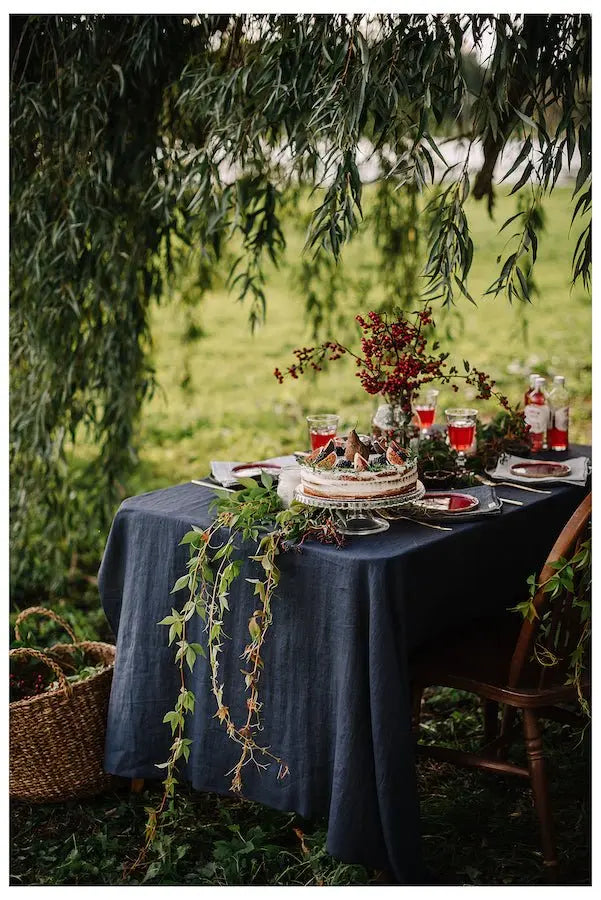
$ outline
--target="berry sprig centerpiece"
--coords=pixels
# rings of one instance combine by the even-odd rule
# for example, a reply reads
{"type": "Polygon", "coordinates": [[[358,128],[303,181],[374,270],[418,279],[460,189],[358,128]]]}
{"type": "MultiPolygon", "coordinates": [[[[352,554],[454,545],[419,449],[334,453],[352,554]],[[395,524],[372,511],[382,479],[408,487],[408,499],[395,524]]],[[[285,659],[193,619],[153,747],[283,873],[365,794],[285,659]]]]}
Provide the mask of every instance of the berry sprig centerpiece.
{"type": "MultiPolygon", "coordinates": [[[[505,410],[510,411],[509,399],[494,389],[495,381],[487,374],[463,360],[464,371],[460,372],[456,365],[448,365],[449,353],[440,351],[439,341],[434,339],[435,327],[431,307],[407,314],[397,310],[393,319],[371,310],[366,316],[355,316],[361,332],[359,353],[336,341],[328,341],[312,347],[305,347],[294,350],[295,362],[282,371],[277,367],[273,374],[281,384],[285,377],[297,378],[308,370],[321,371],[324,363],[334,361],[345,355],[354,357],[357,375],[364,390],[371,395],[380,395],[386,403],[401,410],[407,425],[411,419],[413,399],[422,386],[432,383],[450,384],[454,391],[458,391],[460,381],[476,387],[478,399],[488,399],[494,396],[505,410]]],[[[399,435],[400,443],[406,443],[407,433],[404,428],[399,435]]]]}

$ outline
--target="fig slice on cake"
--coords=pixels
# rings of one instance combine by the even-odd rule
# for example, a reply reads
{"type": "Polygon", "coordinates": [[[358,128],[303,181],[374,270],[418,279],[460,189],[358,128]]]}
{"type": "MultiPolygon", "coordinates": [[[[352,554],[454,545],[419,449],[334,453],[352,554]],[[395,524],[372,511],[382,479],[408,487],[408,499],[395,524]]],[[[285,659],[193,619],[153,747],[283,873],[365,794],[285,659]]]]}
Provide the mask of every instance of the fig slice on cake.
{"type": "Polygon", "coordinates": [[[389,445],[386,452],[386,459],[391,465],[398,466],[404,466],[409,454],[401,448],[393,441],[389,445]]]}
{"type": "Polygon", "coordinates": [[[313,465],[317,465],[328,457],[331,453],[335,453],[335,443],[330,439],[327,444],[314,450],[306,459],[307,462],[313,465]]]}
{"type": "Polygon", "coordinates": [[[365,458],[358,452],[354,456],[353,464],[355,471],[365,471],[369,469],[369,464],[365,458]]]}
{"type": "Polygon", "coordinates": [[[408,450],[402,447],[395,441],[391,440],[388,446],[392,448],[395,452],[406,460],[410,455],[408,450]]]}
{"type": "Polygon", "coordinates": [[[334,450],[322,459],[320,459],[314,463],[316,468],[325,469],[329,469],[333,468],[336,463],[338,458],[334,450]]]}

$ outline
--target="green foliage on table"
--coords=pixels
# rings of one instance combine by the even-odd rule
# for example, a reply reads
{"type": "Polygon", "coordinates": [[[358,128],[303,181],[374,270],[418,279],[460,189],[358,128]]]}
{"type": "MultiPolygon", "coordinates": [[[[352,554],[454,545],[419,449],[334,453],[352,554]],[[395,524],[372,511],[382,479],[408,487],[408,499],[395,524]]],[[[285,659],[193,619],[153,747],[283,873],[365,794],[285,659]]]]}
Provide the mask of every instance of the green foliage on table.
{"type": "Polygon", "coordinates": [[[476,453],[466,457],[465,472],[459,471],[457,465],[457,455],[448,442],[445,432],[434,430],[428,438],[419,440],[417,451],[419,476],[440,470],[455,474],[454,486],[464,486],[478,483],[473,476],[482,475],[495,466],[500,456],[509,453],[530,453],[525,436],[524,419],[521,411],[517,408],[498,411],[488,423],[477,422],[477,440],[476,453]]]}
{"type": "MultiPolygon", "coordinates": [[[[183,16],[14,16],[11,33],[11,336],[12,368],[11,499],[14,582],[61,585],[66,561],[105,531],[121,485],[134,463],[133,432],[141,404],[153,390],[148,313],[190,246],[201,250],[197,276],[202,291],[210,285],[216,260],[225,260],[230,288],[248,303],[251,322],[257,324],[265,310],[266,261],[283,259],[285,216],[296,215],[284,191],[290,183],[323,181],[313,196],[307,244],[314,252],[338,259],[342,246],[355,236],[363,209],[355,152],[361,139],[370,140],[388,176],[373,231],[387,260],[396,247],[399,263],[381,267],[391,294],[416,295],[415,248],[419,240],[427,249],[428,285],[444,300],[469,292],[466,283],[474,250],[463,208],[467,195],[492,197],[492,168],[508,138],[517,137],[539,178],[531,203],[513,222],[515,247],[504,260],[494,290],[527,299],[529,288],[524,273],[535,261],[537,240],[535,204],[555,183],[562,152],[581,151],[574,209],[580,231],[573,272],[587,282],[590,263],[590,175],[589,18],[582,16],[307,16],[225,15],[183,16]],[[429,182],[438,153],[433,135],[452,130],[456,119],[473,140],[482,138],[486,163],[472,186],[465,171],[452,171],[419,230],[414,197],[429,182]],[[478,79],[460,51],[468,29],[479,46],[494,34],[495,46],[478,79]],[[87,439],[91,453],[75,470],[69,463],[69,449],[87,439]],[[407,206],[396,202],[392,188],[407,188],[407,206]],[[274,150],[289,150],[288,169],[274,150]]],[[[312,315],[324,318],[320,287],[312,291],[312,315]]]]}

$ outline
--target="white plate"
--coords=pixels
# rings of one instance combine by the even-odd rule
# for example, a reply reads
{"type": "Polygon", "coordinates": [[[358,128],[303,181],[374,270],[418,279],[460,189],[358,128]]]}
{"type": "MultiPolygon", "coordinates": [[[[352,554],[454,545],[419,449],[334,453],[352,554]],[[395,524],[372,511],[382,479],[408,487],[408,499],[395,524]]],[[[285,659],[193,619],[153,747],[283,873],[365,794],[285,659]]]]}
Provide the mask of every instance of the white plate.
{"type": "Polygon", "coordinates": [[[418,504],[420,508],[448,516],[460,515],[474,510],[479,506],[479,502],[478,498],[470,494],[456,491],[437,491],[427,493],[418,504]]]}
{"type": "Polygon", "coordinates": [[[277,478],[281,469],[279,465],[272,463],[253,462],[236,466],[232,468],[231,472],[234,477],[241,477],[254,478],[260,476],[263,471],[277,478]]]}

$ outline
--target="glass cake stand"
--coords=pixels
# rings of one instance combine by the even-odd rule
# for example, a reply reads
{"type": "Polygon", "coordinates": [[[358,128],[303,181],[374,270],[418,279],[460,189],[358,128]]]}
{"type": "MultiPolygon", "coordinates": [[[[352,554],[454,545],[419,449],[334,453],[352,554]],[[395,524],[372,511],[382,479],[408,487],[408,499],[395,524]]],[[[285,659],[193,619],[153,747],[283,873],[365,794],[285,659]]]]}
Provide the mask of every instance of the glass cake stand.
{"type": "Polygon", "coordinates": [[[338,521],[338,529],[341,533],[349,535],[364,535],[378,533],[386,530],[390,527],[390,523],[376,514],[377,510],[395,508],[413,503],[423,497],[425,493],[425,486],[418,480],[415,490],[395,498],[384,498],[369,500],[335,500],[307,495],[300,485],[295,490],[294,499],[303,504],[314,507],[331,510],[335,513],[338,521]]]}

